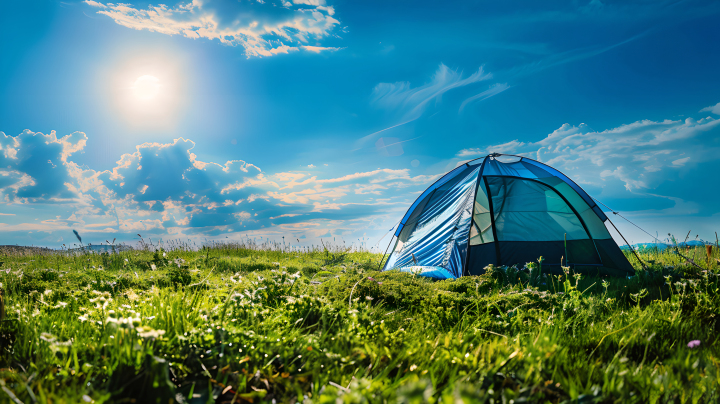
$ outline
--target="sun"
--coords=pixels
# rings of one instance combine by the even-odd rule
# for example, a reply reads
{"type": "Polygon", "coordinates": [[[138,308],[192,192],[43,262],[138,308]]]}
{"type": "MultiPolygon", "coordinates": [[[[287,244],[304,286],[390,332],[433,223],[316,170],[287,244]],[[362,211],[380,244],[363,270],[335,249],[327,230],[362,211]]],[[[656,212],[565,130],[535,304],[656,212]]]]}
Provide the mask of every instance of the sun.
{"type": "Polygon", "coordinates": [[[161,86],[160,81],[157,77],[150,75],[144,75],[137,78],[134,83],[131,87],[136,98],[140,100],[147,101],[151,100],[157,97],[160,92],[161,86]]]}

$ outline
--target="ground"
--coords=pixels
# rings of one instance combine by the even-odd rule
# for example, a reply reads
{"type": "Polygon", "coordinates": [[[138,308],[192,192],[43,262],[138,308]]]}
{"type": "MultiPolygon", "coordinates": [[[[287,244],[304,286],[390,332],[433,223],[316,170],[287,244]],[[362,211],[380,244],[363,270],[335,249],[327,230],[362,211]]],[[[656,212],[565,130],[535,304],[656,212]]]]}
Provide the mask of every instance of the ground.
{"type": "Polygon", "coordinates": [[[143,249],[112,254],[8,250],[1,257],[2,322],[0,326],[0,402],[76,403],[80,402],[241,403],[266,401],[327,403],[346,402],[580,402],[715,402],[720,399],[716,313],[720,313],[717,251],[673,249],[661,253],[649,250],[640,253],[647,270],[628,254],[638,273],[630,278],[598,278],[575,275],[571,269],[563,276],[544,275],[539,262],[516,268],[489,268],[484,276],[435,281],[407,273],[377,271],[382,255],[336,247],[289,248],[281,245],[221,244],[195,251],[183,245],[160,246],[145,244],[143,249]]]}

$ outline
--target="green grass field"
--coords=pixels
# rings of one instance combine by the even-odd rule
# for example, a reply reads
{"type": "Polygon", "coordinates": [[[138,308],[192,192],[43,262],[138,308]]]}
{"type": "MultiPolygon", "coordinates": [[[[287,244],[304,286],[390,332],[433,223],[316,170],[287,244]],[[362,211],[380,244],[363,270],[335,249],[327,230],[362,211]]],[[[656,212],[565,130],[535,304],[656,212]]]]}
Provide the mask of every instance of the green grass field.
{"type": "Polygon", "coordinates": [[[680,251],[689,261],[675,253],[641,252],[650,269],[628,279],[543,275],[538,264],[526,270],[494,268],[484,276],[434,282],[408,273],[377,272],[380,254],[306,249],[282,252],[280,247],[226,244],[195,251],[177,246],[169,251],[125,251],[114,255],[5,251],[0,268],[3,312],[0,330],[0,403],[82,403],[86,402],[187,403],[309,402],[318,403],[392,402],[587,403],[678,402],[720,402],[720,359],[717,318],[720,311],[717,248],[708,260],[705,248],[680,251]]]}

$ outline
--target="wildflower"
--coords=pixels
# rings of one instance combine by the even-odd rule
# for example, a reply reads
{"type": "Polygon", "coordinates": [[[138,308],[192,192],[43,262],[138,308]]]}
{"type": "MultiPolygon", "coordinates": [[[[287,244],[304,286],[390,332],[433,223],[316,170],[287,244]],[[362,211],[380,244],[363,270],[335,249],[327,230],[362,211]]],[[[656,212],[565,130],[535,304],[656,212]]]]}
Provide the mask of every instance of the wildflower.
{"type": "Polygon", "coordinates": [[[165,334],[165,330],[156,330],[149,327],[138,327],[137,330],[137,335],[142,338],[151,339],[156,339],[160,337],[165,334]]]}
{"type": "MultiPolygon", "coordinates": [[[[53,342],[57,339],[51,334],[43,332],[44,333],[41,333],[40,339],[44,340],[44,341],[52,343],[53,342]]],[[[698,342],[699,344],[699,341],[698,342]]]]}
{"type": "Polygon", "coordinates": [[[692,349],[697,347],[700,345],[701,341],[699,340],[691,340],[687,345],[688,347],[692,349]]]}

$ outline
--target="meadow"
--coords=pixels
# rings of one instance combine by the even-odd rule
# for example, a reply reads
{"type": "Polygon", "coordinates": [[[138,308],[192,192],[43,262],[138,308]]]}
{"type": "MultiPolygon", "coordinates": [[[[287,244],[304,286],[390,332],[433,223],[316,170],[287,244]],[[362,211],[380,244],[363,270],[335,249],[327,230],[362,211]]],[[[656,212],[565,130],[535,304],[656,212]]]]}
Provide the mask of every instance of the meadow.
{"type": "Polygon", "coordinates": [[[141,249],[101,254],[76,251],[4,250],[0,258],[1,321],[0,330],[0,403],[247,403],[251,402],[298,403],[475,403],[695,403],[720,402],[720,359],[717,318],[720,313],[720,286],[717,247],[708,254],[706,247],[640,251],[647,270],[631,255],[627,255],[638,272],[631,278],[603,278],[576,275],[569,267],[561,277],[542,273],[542,260],[519,267],[491,267],[485,275],[437,282],[408,273],[377,271],[382,255],[352,248],[298,247],[248,243],[213,244],[199,249],[178,243],[166,246],[143,244],[141,249]]]}

